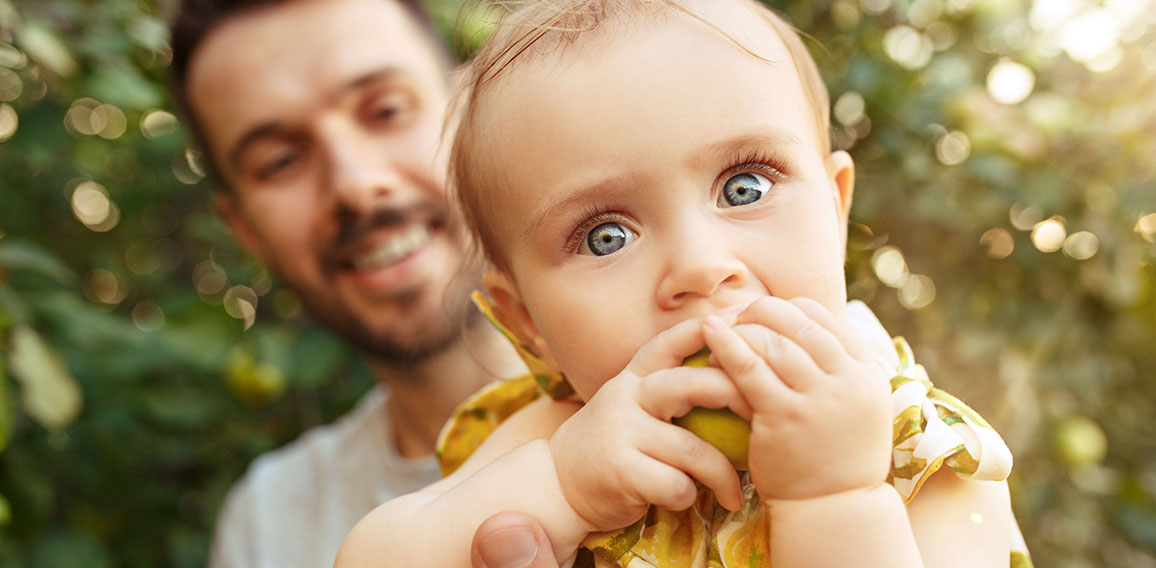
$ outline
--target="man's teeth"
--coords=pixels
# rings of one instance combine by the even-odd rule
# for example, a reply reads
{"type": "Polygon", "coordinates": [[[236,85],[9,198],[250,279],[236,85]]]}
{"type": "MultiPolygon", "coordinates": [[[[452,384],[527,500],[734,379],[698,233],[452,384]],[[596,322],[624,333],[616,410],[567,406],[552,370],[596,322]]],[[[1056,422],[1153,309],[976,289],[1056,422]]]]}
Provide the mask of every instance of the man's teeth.
{"type": "Polygon", "coordinates": [[[387,265],[397,261],[411,254],[429,241],[430,233],[425,226],[419,225],[410,228],[384,241],[380,244],[354,260],[354,265],[358,268],[372,268],[387,265]]]}

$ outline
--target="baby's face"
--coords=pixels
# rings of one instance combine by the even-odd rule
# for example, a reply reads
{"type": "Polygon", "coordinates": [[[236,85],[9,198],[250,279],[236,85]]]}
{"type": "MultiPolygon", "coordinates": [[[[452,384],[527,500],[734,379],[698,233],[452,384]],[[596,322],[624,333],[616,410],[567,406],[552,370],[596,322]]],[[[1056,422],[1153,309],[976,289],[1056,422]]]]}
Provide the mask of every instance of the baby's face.
{"type": "Polygon", "coordinates": [[[845,301],[844,233],[851,196],[851,164],[845,153],[832,157],[818,146],[812,115],[786,48],[767,26],[752,17],[724,29],[774,64],[760,61],[711,28],[679,14],[609,40],[578,46],[578,56],[534,62],[512,72],[488,99],[482,123],[499,138],[492,158],[502,173],[495,198],[501,205],[491,222],[515,283],[509,292],[522,303],[555,360],[584,399],[623,368],[639,348],[659,332],[683,320],[746,305],[765,295],[814,298],[841,318],[845,301]]]}

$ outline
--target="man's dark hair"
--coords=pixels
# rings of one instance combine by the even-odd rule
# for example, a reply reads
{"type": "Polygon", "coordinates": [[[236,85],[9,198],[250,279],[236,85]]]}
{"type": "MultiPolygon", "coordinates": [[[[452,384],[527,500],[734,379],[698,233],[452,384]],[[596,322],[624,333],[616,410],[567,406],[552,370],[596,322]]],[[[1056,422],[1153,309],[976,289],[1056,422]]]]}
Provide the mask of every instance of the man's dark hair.
{"type": "MultiPolygon", "coordinates": [[[[214,30],[232,18],[244,13],[267,7],[309,0],[183,0],[171,27],[171,37],[172,59],[170,67],[170,88],[179,112],[181,113],[194,142],[204,153],[204,164],[221,184],[226,184],[209,151],[205,134],[190,104],[188,89],[188,73],[193,56],[197,49],[214,30]]],[[[396,2],[401,5],[429,40],[430,48],[435,50],[449,70],[453,61],[443,39],[420,0],[381,0],[396,2]]]]}

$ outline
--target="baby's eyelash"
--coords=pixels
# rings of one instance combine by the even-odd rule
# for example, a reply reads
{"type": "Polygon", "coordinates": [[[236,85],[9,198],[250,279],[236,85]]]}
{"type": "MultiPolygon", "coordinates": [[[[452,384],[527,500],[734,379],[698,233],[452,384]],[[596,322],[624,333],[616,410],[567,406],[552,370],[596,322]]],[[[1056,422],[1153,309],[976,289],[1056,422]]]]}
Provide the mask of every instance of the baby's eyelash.
{"type": "Polygon", "coordinates": [[[580,218],[583,219],[571,233],[567,239],[563,249],[569,253],[577,253],[581,246],[588,232],[595,227],[603,223],[610,221],[616,221],[620,220],[620,216],[609,211],[604,207],[597,204],[584,205],[580,218]]]}
{"type": "Polygon", "coordinates": [[[771,177],[772,181],[779,181],[786,177],[786,169],[785,162],[778,156],[760,148],[736,152],[729,167],[724,170],[724,177],[737,173],[741,170],[755,169],[771,177]]]}

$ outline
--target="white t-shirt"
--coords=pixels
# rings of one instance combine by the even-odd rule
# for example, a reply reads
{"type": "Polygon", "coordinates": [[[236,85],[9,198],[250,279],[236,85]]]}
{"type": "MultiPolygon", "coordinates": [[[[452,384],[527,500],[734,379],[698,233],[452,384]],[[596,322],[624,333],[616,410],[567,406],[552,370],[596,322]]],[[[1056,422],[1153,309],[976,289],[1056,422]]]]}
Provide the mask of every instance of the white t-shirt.
{"type": "Polygon", "coordinates": [[[210,568],[330,568],[345,537],[357,522],[377,505],[430,484],[440,477],[434,457],[404,458],[397,453],[386,415],[386,392],[378,385],[368,392],[351,412],[332,424],[313,428],[285,447],[260,456],[231,490],[219,515],[209,564],[210,568]]]}

